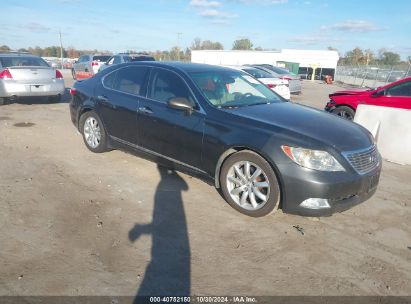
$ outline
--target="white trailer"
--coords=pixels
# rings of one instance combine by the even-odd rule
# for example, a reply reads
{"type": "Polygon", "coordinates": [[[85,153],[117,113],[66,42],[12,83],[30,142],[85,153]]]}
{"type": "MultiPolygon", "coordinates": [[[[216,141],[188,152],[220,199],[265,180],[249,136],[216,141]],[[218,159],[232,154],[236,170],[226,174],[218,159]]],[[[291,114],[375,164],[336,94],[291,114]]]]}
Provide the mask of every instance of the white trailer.
{"type": "Polygon", "coordinates": [[[233,65],[256,64],[268,64],[277,65],[277,61],[285,61],[299,63],[300,67],[311,68],[313,67],[327,69],[336,69],[339,56],[337,51],[323,50],[308,50],[286,49],[278,51],[252,51],[230,50],[193,50],[191,54],[191,61],[194,63],[201,63],[219,65],[233,65]]]}

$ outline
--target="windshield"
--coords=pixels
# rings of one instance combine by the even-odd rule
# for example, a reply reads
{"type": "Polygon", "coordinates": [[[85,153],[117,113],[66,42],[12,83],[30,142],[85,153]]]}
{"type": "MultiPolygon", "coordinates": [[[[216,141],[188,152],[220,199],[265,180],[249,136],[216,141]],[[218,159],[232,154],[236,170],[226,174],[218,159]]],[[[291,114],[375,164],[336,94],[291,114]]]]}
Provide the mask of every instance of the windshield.
{"type": "Polygon", "coordinates": [[[0,58],[0,63],[3,68],[8,67],[27,66],[31,66],[31,67],[35,66],[44,67],[49,67],[49,66],[46,61],[40,58],[36,57],[31,57],[27,56],[27,57],[20,56],[16,57],[4,57],[0,58]]]}
{"type": "Polygon", "coordinates": [[[277,67],[271,66],[268,68],[270,69],[278,74],[287,75],[285,74],[290,74],[290,72],[288,70],[277,67]]]}
{"type": "Polygon", "coordinates": [[[254,78],[245,73],[238,71],[209,71],[205,72],[192,72],[190,75],[209,102],[214,106],[224,108],[233,108],[245,106],[283,102],[284,100],[278,95],[254,78]]]}

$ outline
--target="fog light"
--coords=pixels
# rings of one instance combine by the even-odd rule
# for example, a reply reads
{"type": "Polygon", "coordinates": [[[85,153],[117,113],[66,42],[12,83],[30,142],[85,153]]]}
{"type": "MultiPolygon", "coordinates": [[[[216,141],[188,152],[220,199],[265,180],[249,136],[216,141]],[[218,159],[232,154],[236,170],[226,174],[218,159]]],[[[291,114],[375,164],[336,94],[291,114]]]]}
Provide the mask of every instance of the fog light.
{"type": "Polygon", "coordinates": [[[330,206],[327,199],[317,198],[309,198],[301,203],[300,206],[304,208],[313,209],[319,209],[330,208],[330,206]]]}

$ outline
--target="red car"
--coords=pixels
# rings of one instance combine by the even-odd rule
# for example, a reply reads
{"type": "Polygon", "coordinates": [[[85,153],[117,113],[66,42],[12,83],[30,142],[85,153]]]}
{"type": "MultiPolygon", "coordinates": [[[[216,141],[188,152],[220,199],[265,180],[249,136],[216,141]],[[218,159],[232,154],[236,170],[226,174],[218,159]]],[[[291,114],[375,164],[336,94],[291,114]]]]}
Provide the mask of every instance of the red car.
{"type": "Polygon", "coordinates": [[[363,104],[396,108],[411,109],[411,77],[408,77],[376,89],[354,89],[337,91],[329,95],[330,99],[325,108],[325,110],[347,119],[351,120],[353,119],[358,105],[363,104]]]}

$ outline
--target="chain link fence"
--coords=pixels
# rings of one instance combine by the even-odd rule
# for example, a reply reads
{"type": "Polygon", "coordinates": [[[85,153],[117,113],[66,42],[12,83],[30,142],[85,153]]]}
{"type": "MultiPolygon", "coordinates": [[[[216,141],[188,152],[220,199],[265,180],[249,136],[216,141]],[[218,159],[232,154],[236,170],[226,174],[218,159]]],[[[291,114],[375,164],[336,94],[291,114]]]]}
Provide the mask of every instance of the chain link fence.
{"type": "Polygon", "coordinates": [[[411,77],[411,62],[407,65],[393,66],[359,66],[361,65],[353,66],[337,66],[334,78],[336,82],[337,81],[349,85],[361,87],[368,87],[373,88],[381,86],[401,79],[407,77],[411,77]]]}

